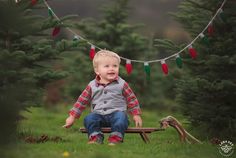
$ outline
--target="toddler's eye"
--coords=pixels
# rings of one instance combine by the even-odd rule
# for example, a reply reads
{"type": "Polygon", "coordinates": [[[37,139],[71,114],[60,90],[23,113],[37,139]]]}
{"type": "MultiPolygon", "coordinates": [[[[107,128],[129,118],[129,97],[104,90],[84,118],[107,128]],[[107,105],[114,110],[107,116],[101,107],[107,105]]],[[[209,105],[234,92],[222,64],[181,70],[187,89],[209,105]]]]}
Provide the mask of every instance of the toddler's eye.
{"type": "Polygon", "coordinates": [[[109,67],[109,65],[105,65],[104,67],[109,67]]]}
{"type": "Polygon", "coordinates": [[[118,65],[113,65],[113,67],[118,67],[118,65]]]}

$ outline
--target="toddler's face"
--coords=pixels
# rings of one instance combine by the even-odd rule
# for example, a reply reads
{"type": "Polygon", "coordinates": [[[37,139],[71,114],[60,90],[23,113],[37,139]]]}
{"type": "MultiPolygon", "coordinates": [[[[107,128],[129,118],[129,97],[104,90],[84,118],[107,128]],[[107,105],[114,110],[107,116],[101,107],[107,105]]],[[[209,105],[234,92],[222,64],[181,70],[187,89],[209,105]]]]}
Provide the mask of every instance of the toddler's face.
{"type": "Polygon", "coordinates": [[[95,68],[95,73],[100,76],[101,79],[100,82],[106,84],[116,79],[119,73],[119,62],[117,58],[113,57],[105,57],[101,59],[98,63],[98,65],[96,69],[95,68]]]}

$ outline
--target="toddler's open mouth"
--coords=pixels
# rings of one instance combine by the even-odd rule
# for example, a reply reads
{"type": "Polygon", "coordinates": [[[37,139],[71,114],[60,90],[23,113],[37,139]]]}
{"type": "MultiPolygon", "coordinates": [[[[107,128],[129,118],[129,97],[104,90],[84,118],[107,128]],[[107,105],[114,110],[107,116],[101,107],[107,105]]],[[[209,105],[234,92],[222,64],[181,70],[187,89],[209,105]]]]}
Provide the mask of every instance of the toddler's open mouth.
{"type": "Polygon", "coordinates": [[[108,73],[108,75],[115,75],[115,73],[108,73]]]}

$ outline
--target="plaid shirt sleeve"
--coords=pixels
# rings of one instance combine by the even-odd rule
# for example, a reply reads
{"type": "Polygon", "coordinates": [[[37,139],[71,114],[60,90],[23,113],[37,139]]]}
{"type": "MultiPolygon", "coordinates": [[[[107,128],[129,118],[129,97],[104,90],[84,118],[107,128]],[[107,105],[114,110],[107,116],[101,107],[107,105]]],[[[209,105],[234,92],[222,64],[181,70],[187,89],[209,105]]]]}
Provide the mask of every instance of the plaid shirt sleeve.
{"type": "Polygon", "coordinates": [[[132,115],[140,115],[141,113],[141,111],[139,103],[137,98],[132,90],[129,86],[127,82],[125,82],[123,89],[123,94],[126,99],[128,107],[127,106],[128,112],[132,115]]]}
{"type": "Polygon", "coordinates": [[[87,104],[89,104],[91,97],[91,87],[88,85],[81,94],[78,98],[76,102],[73,106],[73,107],[69,112],[69,114],[77,118],[78,118],[82,115],[81,114],[86,107],[87,104]]]}

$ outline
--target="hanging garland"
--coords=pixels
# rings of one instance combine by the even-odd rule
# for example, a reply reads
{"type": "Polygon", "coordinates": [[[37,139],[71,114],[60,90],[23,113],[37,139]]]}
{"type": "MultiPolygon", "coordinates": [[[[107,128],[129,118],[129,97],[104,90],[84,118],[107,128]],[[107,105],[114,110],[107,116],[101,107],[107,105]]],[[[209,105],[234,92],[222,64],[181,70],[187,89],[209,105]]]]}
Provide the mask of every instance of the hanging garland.
{"type": "MultiPolygon", "coordinates": [[[[158,59],[146,61],[140,60],[130,59],[120,56],[121,59],[126,61],[126,65],[125,66],[128,74],[131,74],[133,68],[132,67],[132,63],[142,63],[144,64],[144,68],[147,78],[149,78],[150,74],[150,63],[160,63],[162,68],[163,73],[166,75],[168,74],[168,65],[166,64],[166,60],[168,60],[172,58],[175,58],[176,63],[179,68],[182,68],[182,60],[180,56],[180,54],[186,50],[187,49],[192,59],[196,59],[198,53],[197,52],[193,45],[197,39],[201,38],[201,41],[208,45],[209,45],[209,41],[207,36],[212,36],[214,32],[213,22],[215,18],[216,18],[218,14],[222,19],[222,20],[226,20],[222,9],[225,4],[227,0],[224,0],[214,15],[203,30],[188,44],[182,49],[176,53],[161,59],[158,59]],[[204,34],[206,33],[207,35],[204,34]]],[[[90,46],[90,50],[89,54],[91,61],[96,53],[96,49],[101,50],[103,50],[102,49],[88,40],[79,35],[71,29],[67,27],[66,29],[74,35],[74,37],[73,41],[75,41],[75,45],[80,40],[86,41],[90,46]]],[[[58,20],[58,24],[61,20],[60,19],[54,12],[46,1],[47,0],[43,0],[44,3],[48,9],[48,12],[49,16],[56,18],[58,20]]],[[[58,35],[60,31],[60,26],[55,26],[52,32],[52,36],[56,36],[58,35]]],[[[37,0],[31,0],[31,4],[34,5],[37,3],[37,0]]],[[[17,4],[21,0],[15,0],[17,4]]]]}

